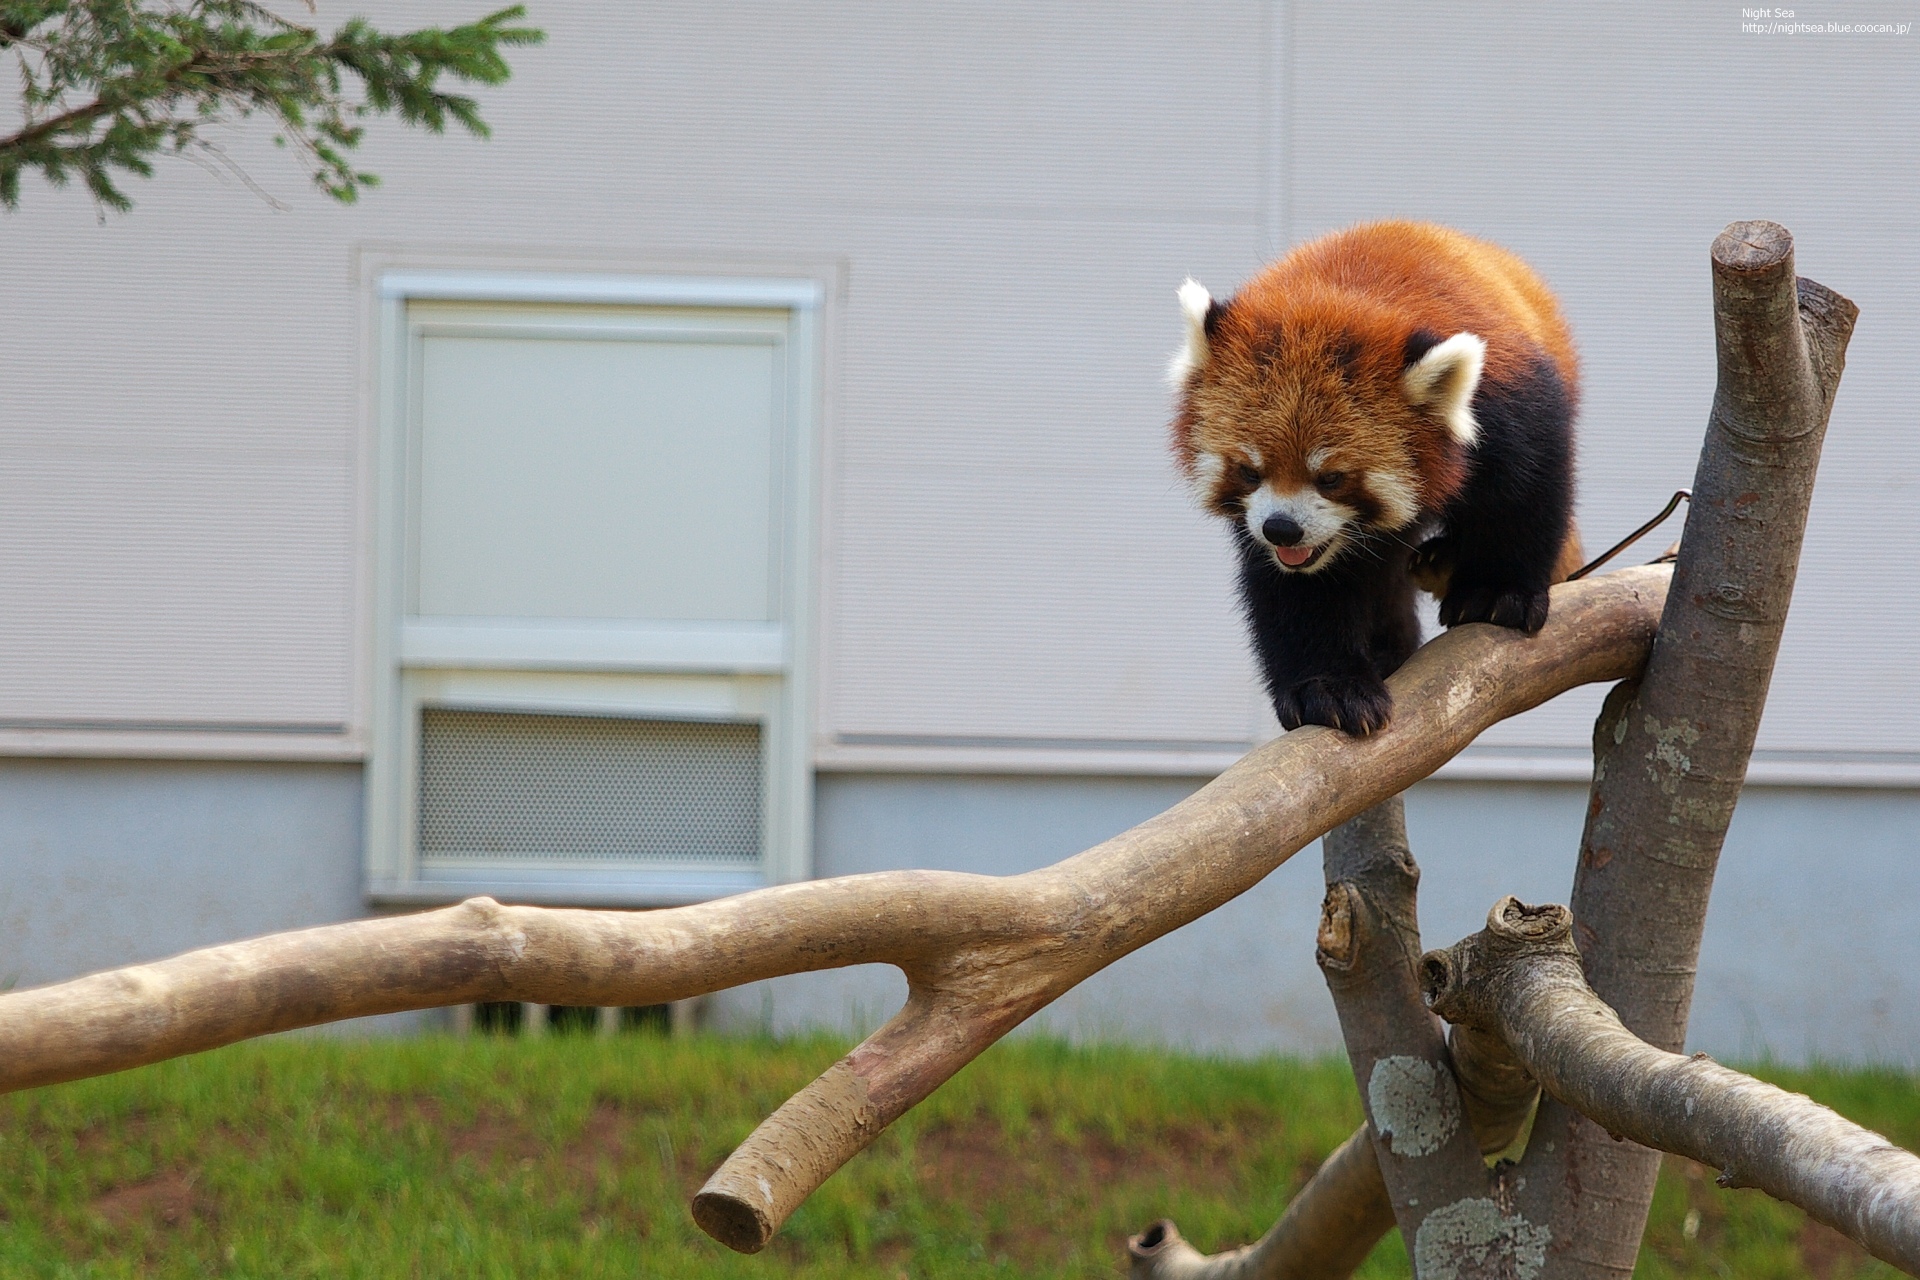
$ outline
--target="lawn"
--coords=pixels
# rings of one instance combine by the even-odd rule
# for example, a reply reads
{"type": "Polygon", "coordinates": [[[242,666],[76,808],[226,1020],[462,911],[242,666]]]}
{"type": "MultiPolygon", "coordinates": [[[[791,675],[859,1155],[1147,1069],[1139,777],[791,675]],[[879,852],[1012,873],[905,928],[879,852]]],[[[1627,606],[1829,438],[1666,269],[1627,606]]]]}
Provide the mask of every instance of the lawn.
{"type": "MultiPolygon", "coordinates": [[[[1223,1060],[1125,1047],[1080,1048],[1023,1037],[991,1050],[823,1187],[761,1257],[739,1257],[705,1239],[685,1212],[689,1195],[750,1127],[845,1048],[830,1040],[671,1039],[638,1031],[607,1039],[582,1036],[356,1041],[304,1036],[259,1042],[105,1078],[0,1098],[0,1275],[7,1277],[151,1276],[844,1277],[1116,1277],[1125,1236],[1165,1214],[1206,1249],[1241,1242],[1262,1232],[1321,1157],[1359,1122],[1357,1095],[1344,1065],[1333,1061],[1223,1060]]],[[[1638,1277],[1893,1277],[1841,1238],[1754,1192],[1724,1193],[1699,1169],[1671,1161],[1661,1184],[1638,1277]]],[[[1920,1083],[1893,1072],[1764,1071],[1771,1079],[1814,1096],[1910,1148],[1920,1145],[1920,1083]]],[[[1406,1276],[1405,1252],[1390,1235],[1361,1275],[1406,1276]]]]}

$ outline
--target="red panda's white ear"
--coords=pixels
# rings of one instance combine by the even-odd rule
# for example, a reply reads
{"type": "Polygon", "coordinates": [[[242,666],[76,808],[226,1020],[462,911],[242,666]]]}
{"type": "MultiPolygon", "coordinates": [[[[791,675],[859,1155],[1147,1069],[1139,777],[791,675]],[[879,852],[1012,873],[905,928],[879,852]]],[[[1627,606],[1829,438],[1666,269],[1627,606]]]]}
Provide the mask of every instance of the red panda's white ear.
{"type": "Polygon", "coordinates": [[[1185,335],[1183,345],[1172,358],[1167,375],[1169,384],[1177,390],[1183,388],[1191,374],[1207,364],[1209,345],[1206,323],[1213,301],[1207,289],[1189,277],[1179,289],[1177,295],[1185,322],[1185,335]]]}
{"type": "Polygon", "coordinates": [[[1434,345],[1404,371],[1402,378],[1404,392],[1412,406],[1429,410],[1445,423],[1450,433],[1460,444],[1470,446],[1476,441],[1478,428],[1471,411],[1471,402],[1484,366],[1486,345],[1483,339],[1469,332],[1460,332],[1434,345]]]}

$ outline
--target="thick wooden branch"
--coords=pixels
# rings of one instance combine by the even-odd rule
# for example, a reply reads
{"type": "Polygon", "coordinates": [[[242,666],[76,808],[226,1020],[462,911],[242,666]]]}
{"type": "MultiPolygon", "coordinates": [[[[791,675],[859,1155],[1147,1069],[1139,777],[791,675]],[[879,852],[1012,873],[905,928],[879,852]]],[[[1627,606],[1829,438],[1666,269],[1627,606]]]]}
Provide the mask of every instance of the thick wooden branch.
{"type": "Polygon", "coordinates": [[[1254,752],[1175,808],[1101,845],[1041,871],[1005,878],[948,873],[894,872],[783,886],[689,907],[640,913],[504,907],[485,899],[418,915],[353,922],[233,944],[0,997],[0,1092],[113,1071],[282,1030],[364,1015],[484,1000],[613,1005],[662,1003],[773,976],[865,963],[894,963],[907,975],[911,996],[901,1013],[776,1112],[712,1177],[696,1201],[700,1224],[735,1249],[756,1250],[821,1181],[999,1036],[1098,969],[1239,895],[1323,832],[1427,776],[1490,725],[1582,684],[1631,676],[1643,665],[1670,573],[1664,566],[1629,570],[1556,588],[1551,622],[1535,636],[1479,624],[1454,630],[1418,652],[1390,682],[1398,714],[1390,727],[1364,740],[1319,727],[1300,730],[1254,752]]]}
{"type": "Polygon", "coordinates": [[[1448,1046],[1454,1074],[1461,1090],[1462,1102],[1483,1154],[1490,1156],[1510,1148],[1533,1113],[1540,1094],[1539,1085],[1501,1038],[1456,1025],[1448,1028],[1448,1046]]]}
{"type": "Polygon", "coordinates": [[[1688,1057],[1649,1045],[1631,1032],[1587,984],[1572,937],[1573,917],[1565,906],[1527,907],[1510,897],[1496,904],[1483,931],[1422,959],[1423,983],[1430,1006],[1452,1023],[1497,1036],[1513,1050],[1548,1094],[1615,1136],[1720,1168],[1722,1186],[1758,1188],[1850,1236],[1878,1258],[1920,1276],[1920,1158],[1813,1102],[1714,1063],[1703,1055],[1688,1057]]]}
{"type": "MultiPolygon", "coordinates": [[[[1744,780],[1787,614],[1820,450],[1857,308],[1817,282],[1795,279],[1791,235],[1771,222],[1730,225],[1711,246],[1718,383],[1659,636],[1642,679],[1613,693],[1595,731],[1596,771],[1571,901],[1576,934],[1593,987],[1631,1030],[1660,1049],[1679,1050],[1684,1042],[1698,953],[1717,858],[1744,780]]],[[[1524,1161],[1529,1217],[1549,1224],[1559,1245],[1540,1280],[1613,1280],[1633,1269],[1660,1163],[1655,1153],[1618,1142],[1562,1105],[1542,1103],[1524,1161]]]]}

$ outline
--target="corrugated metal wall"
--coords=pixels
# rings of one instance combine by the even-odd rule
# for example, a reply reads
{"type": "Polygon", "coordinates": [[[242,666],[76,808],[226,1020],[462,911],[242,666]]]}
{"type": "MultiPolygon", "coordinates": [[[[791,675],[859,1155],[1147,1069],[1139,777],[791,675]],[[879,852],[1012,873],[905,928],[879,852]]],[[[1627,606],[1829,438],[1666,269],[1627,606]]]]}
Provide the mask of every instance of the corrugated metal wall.
{"type": "MultiPolygon", "coordinates": [[[[1300,239],[1370,216],[1412,215],[1450,222],[1502,241],[1529,258],[1562,293],[1584,356],[1580,514],[1589,544],[1601,548],[1654,512],[1673,489],[1690,483],[1714,383],[1707,245],[1728,220],[1769,217],[1795,232],[1799,270],[1847,294],[1863,308],[1825,451],[1799,584],[1760,742],[1762,753],[1912,754],[1920,750],[1916,574],[1909,548],[1920,542],[1920,405],[1910,353],[1920,347],[1920,248],[1912,234],[1920,180],[1920,36],[1742,33],[1737,5],[1429,6],[1395,1],[1364,11],[1322,2],[1293,5],[1287,73],[1288,234],[1300,239]]],[[[1584,744],[1598,695],[1572,699],[1493,730],[1489,742],[1584,744]]],[[[1913,18],[1911,7],[1869,3],[1815,18],[1913,18]]]]}
{"type": "MultiPolygon", "coordinates": [[[[1163,366],[1178,331],[1172,289],[1189,272],[1225,293],[1276,245],[1370,216],[1434,217],[1501,240],[1531,258],[1564,294],[1586,356],[1582,517],[1593,545],[1632,525],[1689,476],[1712,385],[1705,246],[1728,219],[1773,216],[1799,234],[1802,267],[1863,305],[1763,747],[1920,772],[1910,560],[1920,459],[1909,353],[1920,341],[1920,255],[1909,232],[1920,139],[1914,39],[1742,36],[1735,9],[1352,6],[1286,5],[565,4],[536,10],[550,43],[515,55],[514,83],[486,96],[492,143],[376,131],[364,158],[387,184],[351,210],[328,206],[257,127],[236,131],[231,153],[287,210],[180,162],[135,189],[136,212],[97,220],[84,196],[27,185],[24,208],[0,223],[0,749],[354,754],[364,746],[372,347],[362,254],[459,256],[483,264],[838,270],[826,378],[820,751],[826,764],[1204,768],[1262,731],[1220,534],[1189,508],[1165,456],[1163,366]]],[[[1592,698],[1496,730],[1512,753],[1579,758],[1592,698]]],[[[481,5],[381,4],[385,26],[470,17],[481,5]]]]}

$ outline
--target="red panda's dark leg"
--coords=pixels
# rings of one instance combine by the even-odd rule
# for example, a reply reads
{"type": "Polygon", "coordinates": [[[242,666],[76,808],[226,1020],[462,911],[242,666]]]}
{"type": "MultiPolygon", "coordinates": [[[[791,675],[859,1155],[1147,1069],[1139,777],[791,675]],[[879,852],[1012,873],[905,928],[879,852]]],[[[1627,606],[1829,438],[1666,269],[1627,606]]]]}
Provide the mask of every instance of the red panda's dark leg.
{"type": "Polygon", "coordinates": [[[1465,487],[1443,512],[1455,561],[1447,591],[1441,602],[1439,619],[1447,627],[1481,620],[1534,633],[1546,623],[1549,588],[1570,523],[1572,502],[1572,402],[1551,363],[1541,356],[1528,375],[1507,386],[1482,386],[1473,403],[1480,436],[1472,451],[1472,471],[1465,487]]]}
{"type": "Polygon", "coordinates": [[[1402,563],[1388,566],[1388,570],[1399,568],[1399,573],[1390,573],[1381,583],[1377,598],[1378,606],[1370,648],[1376,672],[1384,679],[1394,673],[1421,644],[1421,628],[1414,597],[1414,585],[1402,563]]]}
{"type": "Polygon", "coordinates": [[[1271,553],[1243,535],[1240,541],[1241,591],[1254,649],[1279,721],[1287,730],[1314,723],[1364,735],[1383,727],[1391,717],[1392,700],[1383,680],[1417,645],[1418,631],[1403,563],[1385,563],[1359,554],[1342,558],[1316,574],[1286,572],[1274,563],[1271,553]]]}

